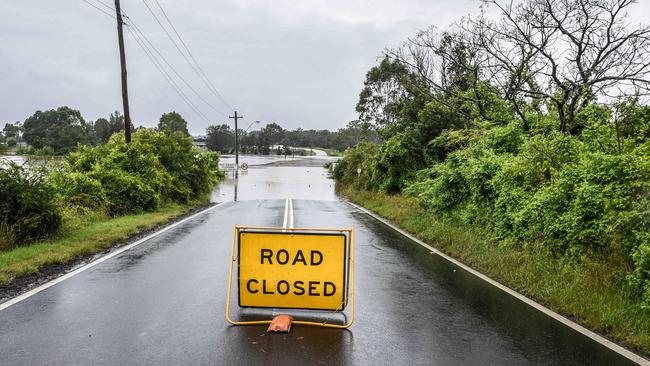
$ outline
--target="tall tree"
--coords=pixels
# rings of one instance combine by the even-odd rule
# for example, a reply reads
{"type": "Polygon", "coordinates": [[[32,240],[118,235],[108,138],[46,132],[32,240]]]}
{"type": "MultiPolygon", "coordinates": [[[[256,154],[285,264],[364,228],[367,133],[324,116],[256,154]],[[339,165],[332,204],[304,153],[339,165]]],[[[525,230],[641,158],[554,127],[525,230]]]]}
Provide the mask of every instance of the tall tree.
{"type": "Polygon", "coordinates": [[[206,130],[206,144],[207,148],[213,151],[228,152],[232,151],[234,147],[235,140],[234,131],[226,124],[215,126],[209,126],[206,130]]]}
{"type": "MultiPolygon", "coordinates": [[[[99,119],[94,122],[94,132],[96,139],[98,143],[106,143],[113,134],[124,130],[124,116],[118,111],[116,111],[110,115],[108,119],[102,118],[99,119]]],[[[131,122],[131,131],[136,130],[131,122]]]]}
{"type": "MultiPolygon", "coordinates": [[[[610,102],[650,94],[650,26],[630,24],[628,15],[636,1],[632,0],[480,0],[497,18],[488,17],[486,12],[477,17],[467,17],[454,25],[450,31],[439,34],[437,30],[430,28],[407,40],[401,48],[387,51],[387,56],[406,65],[411,72],[425,77],[435,96],[450,95],[463,101],[465,106],[475,106],[483,119],[495,123],[507,122],[512,117],[501,115],[503,111],[494,109],[490,97],[495,96],[505,99],[527,130],[531,121],[539,121],[548,111],[558,116],[558,131],[577,135],[583,127],[575,120],[581,110],[598,101],[610,102]],[[470,85],[470,93],[463,93],[463,85],[470,85]],[[437,77],[433,70],[443,70],[437,77]]],[[[445,97],[438,100],[449,107],[454,107],[445,97]]]]}
{"type": "Polygon", "coordinates": [[[11,123],[6,123],[3,129],[3,133],[5,137],[10,138],[12,137],[18,139],[20,136],[22,132],[22,127],[20,123],[21,122],[17,122],[13,124],[11,123]]]}
{"type": "Polygon", "coordinates": [[[167,113],[163,114],[160,118],[158,126],[158,129],[163,130],[167,129],[176,132],[181,132],[189,136],[189,132],[187,126],[187,121],[178,113],[174,111],[167,113]]]}
{"type": "Polygon", "coordinates": [[[52,147],[57,154],[65,153],[76,149],[77,144],[92,144],[92,132],[90,126],[84,119],[79,111],[65,106],[60,107],[55,110],[44,111],[38,111],[33,115],[26,119],[23,125],[24,131],[23,138],[29,144],[37,148],[42,148],[46,146],[52,147]]]}
{"type": "Polygon", "coordinates": [[[403,99],[406,95],[406,91],[404,87],[404,81],[405,77],[408,72],[405,66],[400,62],[385,57],[378,66],[374,67],[367,73],[362,92],[360,94],[356,109],[361,120],[378,128],[384,127],[393,123],[397,120],[403,99]]]}
{"type": "Polygon", "coordinates": [[[271,123],[262,128],[259,132],[259,145],[264,146],[270,146],[278,144],[282,141],[284,137],[285,131],[279,124],[275,123],[271,123]]]}

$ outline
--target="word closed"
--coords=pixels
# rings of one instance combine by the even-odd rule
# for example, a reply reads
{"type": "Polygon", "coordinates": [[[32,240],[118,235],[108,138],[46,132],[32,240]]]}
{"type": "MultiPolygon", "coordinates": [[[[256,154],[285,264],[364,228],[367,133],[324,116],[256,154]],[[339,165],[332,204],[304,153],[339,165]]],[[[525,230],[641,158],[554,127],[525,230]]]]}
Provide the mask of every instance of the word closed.
{"type": "Polygon", "coordinates": [[[329,310],[343,310],[345,306],[346,292],[345,284],[346,236],[342,234],[332,233],[260,232],[244,232],[239,233],[239,266],[238,271],[239,303],[241,307],[287,308],[329,310]]]}

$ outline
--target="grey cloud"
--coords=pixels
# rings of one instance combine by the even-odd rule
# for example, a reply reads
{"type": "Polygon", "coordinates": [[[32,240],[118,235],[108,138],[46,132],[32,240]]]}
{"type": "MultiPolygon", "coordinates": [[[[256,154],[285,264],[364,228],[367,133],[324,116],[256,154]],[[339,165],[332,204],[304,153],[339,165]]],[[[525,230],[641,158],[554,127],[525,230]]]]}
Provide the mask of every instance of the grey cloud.
{"type": "MultiPolygon", "coordinates": [[[[250,121],[278,122],[287,128],[339,128],[356,117],[354,107],[366,73],[385,46],[396,44],[419,29],[435,24],[443,27],[479,6],[476,1],[407,1],[281,0],[273,1],[251,0],[227,1],[204,0],[184,1],[159,0],[207,73],[228,101],[250,121]]],[[[0,91],[0,123],[25,119],[35,111],[66,105],[79,109],[86,118],[94,120],[121,108],[118,60],[114,21],[81,1],[1,0],[0,5],[0,69],[2,84],[0,91]]],[[[203,133],[206,125],[174,92],[130,37],[126,35],[131,107],[135,124],[153,126],[162,113],[175,109],[189,120],[191,133],[203,133]]],[[[125,10],[176,68],[198,91],[226,113],[226,109],[202,85],[146,10],[141,0],[122,0],[125,10]]],[[[213,112],[188,91],[188,95],[210,119],[210,123],[225,123],[227,119],[213,112]]],[[[112,0],[101,0],[112,5],[112,0]]]]}

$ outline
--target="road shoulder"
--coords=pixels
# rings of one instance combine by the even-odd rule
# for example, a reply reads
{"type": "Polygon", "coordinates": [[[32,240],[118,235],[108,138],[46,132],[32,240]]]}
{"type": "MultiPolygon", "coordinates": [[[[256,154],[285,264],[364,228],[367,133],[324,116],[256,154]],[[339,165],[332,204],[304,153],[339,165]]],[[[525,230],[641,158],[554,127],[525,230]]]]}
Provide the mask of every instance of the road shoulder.
{"type": "Polygon", "coordinates": [[[457,256],[447,250],[443,251],[431,244],[431,240],[424,241],[403,229],[400,224],[400,217],[391,222],[382,215],[382,205],[376,205],[373,209],[378,208],[376,211],[368,209],[362,206],[368,203],[358,197],[345,197],[345,202],[390,227],[430,251],[453,263],[468,272],[474,275],[543,313],[582,334],[607,347],[629,359],[641,365],[650,365],[650,360],[619,344],[619,340],[610,339],[608,336],[597,333],[578,323],[575,318],[567,314],[563,315],[558,312],[523,294],[509,287],[487,275],[463,263],[465,258],[461,258],[462,262],[455,258],[457,256]]]}
{"type": "MultiPolygon", "coordinates": [[[[59,262],[39,266],[31,273],[18,275],[8,283],[0,285],[0,310],[16,298],[80,269],[94,262],[118,252],[122,249],[156,235],[189,218],[213,208],[219,204],[213,203],[188,206],[177,212],[173,211],[168,214],[157,218],[142,228],[134,223],[134,228],[129,228],[130,235],[125,239],[101,238],[94,238],[98,240],[108,240],[104,243],[96,246],[92,252],[74,256],[59,262]]],[[[119,217],[111,220],[122,219],[119,217]]],[[[93,240],[92,237],[85,240],[93,240]]]]}

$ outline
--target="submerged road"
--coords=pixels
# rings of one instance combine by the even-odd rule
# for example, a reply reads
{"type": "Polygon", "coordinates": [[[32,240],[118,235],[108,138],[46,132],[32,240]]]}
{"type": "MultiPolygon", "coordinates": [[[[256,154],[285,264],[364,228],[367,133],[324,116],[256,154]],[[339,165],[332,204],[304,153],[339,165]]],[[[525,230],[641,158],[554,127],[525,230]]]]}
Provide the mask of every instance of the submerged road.
{"type": "MultiPolygon", "coordinates": [[[[9,307],[0,312],[0,365],[292,365],[297,364],[412,365],[628,365],[632,362],[495,288],[404,237],[368,215],[335,198],[331,182],[320,167],[273,166],[252,168],[236,185],[228,181],[214,197],[224,197],[226,190],[237,190],[241,201],[224,203],[137,246],[9,307]],[[277,335],[266,334],[266,326],[229,327],[224,318],[228,271],[233,225],[283,226],[287,200],[278,193],[291,193],[294,227],[356,227],[356,317],[354,325],[346,331],[295,325],[290,334],[277,335]]],[[[271,312],[235,308],[239,318],[270,316],[271,312]]],[[[322,313],[316,318],[343,321],[341,314],[322,313]]]]}

